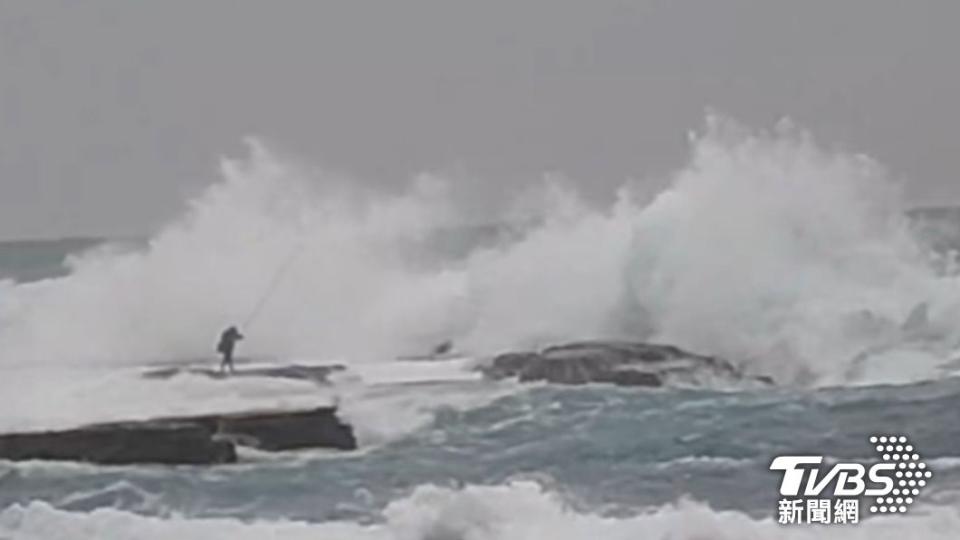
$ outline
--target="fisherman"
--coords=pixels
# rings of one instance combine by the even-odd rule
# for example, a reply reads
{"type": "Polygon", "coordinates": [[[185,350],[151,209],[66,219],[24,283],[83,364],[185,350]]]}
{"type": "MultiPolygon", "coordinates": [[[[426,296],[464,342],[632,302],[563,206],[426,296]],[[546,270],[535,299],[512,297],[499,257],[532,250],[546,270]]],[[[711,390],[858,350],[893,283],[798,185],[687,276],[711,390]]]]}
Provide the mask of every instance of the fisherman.
{"type": "Polygon", "coordinates": [[[235,371],[233,360],[233,355],[237,340],[242,340],[244,337],[235,326],[231,326],[222,332],[217,347],[217,352],[221,353],[223,357],[220,366],[220,371],[224,373],[227,369],[233,374],[235,371]]]}

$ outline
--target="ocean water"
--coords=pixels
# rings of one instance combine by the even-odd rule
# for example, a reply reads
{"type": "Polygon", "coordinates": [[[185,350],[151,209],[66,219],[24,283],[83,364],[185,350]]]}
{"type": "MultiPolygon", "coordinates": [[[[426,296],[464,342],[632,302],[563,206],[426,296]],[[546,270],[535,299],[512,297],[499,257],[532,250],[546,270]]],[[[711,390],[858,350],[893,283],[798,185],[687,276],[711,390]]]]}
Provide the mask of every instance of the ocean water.
{"type": "Polygon", "coordinates": [[[94,248],[103,243],[104,239],[90,238],[70,238],[51,240],[13,240],[0,242],[0,279],[15,280],[19,282],[35,281],[64,276],[67,272],[67,260],[71,254],[82,252],[94,248]]]}
{"type": "Polygon", "coordinates": [[[0,430],[25,431],[172,414],[339,404],[341,418],[354,426],[362,447],[354,452],[303,451],[272,454],[243,448],[239,464],[205,467],[102,467],[77,463],[0,462],[0,539],[292,538],[503,539],[532,538],[651,538],[668,540],[800,538],[956,538],[960,527],[960,430],[955,417],[960,398],[960,290],[951,251],[960,223],[949,210],[909,213],[883,166],[865,157],[825,150],[809,135],[786,123],[768,131],[752,130],[720,117],[690,136],[690,162],[667,179],[667,188],[651,200],[626,185],[607,208],[586,203],[570,189],[549,183],[517,198],[523,205],[489,210],[486,221],[467,221],[454,183],[432,176],[419,177],[402,194],[365,194],[277,156],[253,141],[248,159],[223,162],[223,178],[164,229],[145,242],[82,241],[0,245],[0,430]],[[774,378],[771,388],[696,387],[641,389],[591,385],[575,387],[484,381],[471,367],[494,354],[575,340],[612,338],[656,341],[723,357],[750,373],[774,378]],[[768,469],[775,455],[823,454],[831,462],[877,463],[870,436],[907,435],[933,476],[905,515],[872,515],[862,507],[860,525],[788,526],[777,524],[780,475],[768,469]],[[248,363],[343,363],[348,369],[327,388],[297,381],[246,378],[216,381],[187,374],[162,382],[139,377],[147,366],[213,363],[213,340],[231,322],[243,326],[248,363]],[[452,338],[462,357],[435,363],[397,361],[452,338]]]}

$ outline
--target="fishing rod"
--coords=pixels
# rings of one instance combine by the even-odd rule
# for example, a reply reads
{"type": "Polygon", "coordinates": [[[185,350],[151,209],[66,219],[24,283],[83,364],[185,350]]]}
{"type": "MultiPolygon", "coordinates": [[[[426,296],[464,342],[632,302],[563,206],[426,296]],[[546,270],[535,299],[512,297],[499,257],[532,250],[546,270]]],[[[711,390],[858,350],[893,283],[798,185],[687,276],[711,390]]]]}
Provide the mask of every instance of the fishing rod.
{"type": "Polygon", "coordinates": [[[256,320],[262,311],[293,264],[305,247],[305,240],[301,240],[294,248],[282,264],[278,267],[264,292],[260,297],[252,310],[245,320],[241,328],[246,329],[256,320]]]}

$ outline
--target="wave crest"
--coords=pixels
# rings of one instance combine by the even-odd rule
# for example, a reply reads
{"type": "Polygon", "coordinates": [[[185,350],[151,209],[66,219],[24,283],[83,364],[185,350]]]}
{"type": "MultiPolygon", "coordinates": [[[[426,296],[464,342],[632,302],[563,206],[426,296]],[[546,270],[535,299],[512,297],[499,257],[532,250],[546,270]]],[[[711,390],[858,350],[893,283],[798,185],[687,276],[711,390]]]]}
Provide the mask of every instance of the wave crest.
{"type": "MultiPolygon", "coordinates": [[[[489,243],[475,243],[463,257],[443,258],[431,243],[437,232],[463,226],[454,185],[438,177],[422,176],[401,194],[374,194],[280,157],[253,141],[248,160],[224,160],[222,181],[193,202],[188,213],[155,236],[146,249],[133,253],[100,252],[75,260],[70,276],[34,284],[0,284],[0,363],[63,362],[143,363],[148,360],[210,356],[212,339],[223,326],[253,317],[245,350],[252,355],[307,356],[350,361],[386,360],[452,337],[463,348],[479,354],[581,338],[655,339],[723,357],[788,383],[836,383],[851,380],[906,380],[933,376],[958,335],[949,322],[960,316],[960,297],[955,279],[934,272],[908,230],[896,186],[879,165],[866,157],[824,150],[807,134],[784,122],[771,131],[752,131],[721,117],[710,117],[701,133],[691,136],[691,160],[649,204],[627,185],[610,207],[597,209],[555,184],[542,191],[537,219],[501,226],[513,231],[489,243]],[[900,330],[900,323],[920,301],[930,306],[921,348],[900,330]],[[287,261],[292,261],[275,288],[272,284],[287,261]]],[[[510,208],[488,216],[502,224],[510,208]]]]}

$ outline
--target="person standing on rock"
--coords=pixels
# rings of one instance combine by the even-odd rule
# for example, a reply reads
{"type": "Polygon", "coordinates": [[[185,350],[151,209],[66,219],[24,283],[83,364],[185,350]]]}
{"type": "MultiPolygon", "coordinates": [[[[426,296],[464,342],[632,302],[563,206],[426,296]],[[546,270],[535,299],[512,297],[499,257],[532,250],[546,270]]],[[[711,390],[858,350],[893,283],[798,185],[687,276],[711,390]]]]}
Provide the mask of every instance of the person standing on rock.
{"type": "Polygon", "coordinates": [[[228,371],[234,374],[235,370],[233,360],[233,356],[237,341],[242,340],[244,337],[235,326],[231,326],[222,332],[217,347],[217,351],[223,356],[219,371],[223,372],[228,371]]]}

